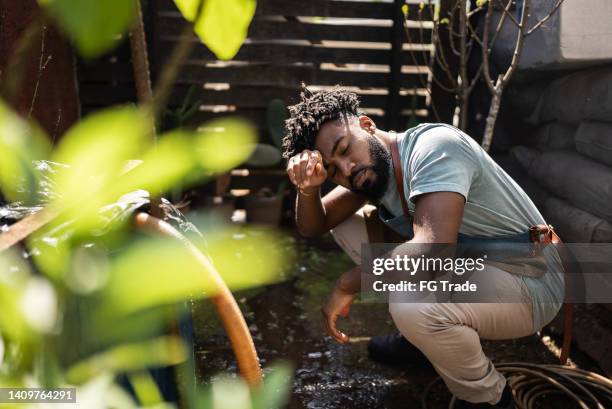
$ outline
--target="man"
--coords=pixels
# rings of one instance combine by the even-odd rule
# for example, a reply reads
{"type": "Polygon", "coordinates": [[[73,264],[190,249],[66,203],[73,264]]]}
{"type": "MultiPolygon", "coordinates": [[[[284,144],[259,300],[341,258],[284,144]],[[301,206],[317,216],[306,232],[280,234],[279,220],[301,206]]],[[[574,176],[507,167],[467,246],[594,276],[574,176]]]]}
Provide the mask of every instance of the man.
{"type": "MultiPolygon", "coordinates": [[[[315,237],[329,231],[354,261],[359,264],[361,243],[368,243],[372,222],[366,203],[370,202],[387,215],[388,225],[407,238],[393,252],[416,257],[410,243],[456,243],[460,235],[492,239],[523,234],[533,226],[546,223],[528,196],[472,139],[457,129],[446,124],[422,124],[401,134],[383,131],[367,116],[358,114],[358,96],[338,88],[314,93],[304,87],[299,104],[289,107],[291,116],[286,122],[286,134],[283,145],[289,179],[297,188],[296,222],[301,235],[315,237]],[[320,186],[328,179],[338,186],[321,199],[320,186]],[[396,185],[392,155],[397,156],[402,181],[396,185]],[[401,220],[406,211],[410,216],[401,220]]],[[[554,318],[562,303],[563,285],[560,264],[556,258],[547,265],[557,272],[536,278],[513,273],[488,265],[479,279],[500,292],[514,296],[520,302],[504,303],[440,303],[390,302],[389,311],[402,337],[374,337],[370,350],[393,355],[396,349],[418,349],[425,355],[458,400],[456,407],[514,408],[512,393],[504,378],[482,351],[480,339],[511,339],[533,334],[554,318]]],[[[348,343],[348,336],[335,328],[338,317],[347,315],[352,302],[360,290],[360,265],[339,277],[323,308],[327,331],[337,342],[348,343]]]]}

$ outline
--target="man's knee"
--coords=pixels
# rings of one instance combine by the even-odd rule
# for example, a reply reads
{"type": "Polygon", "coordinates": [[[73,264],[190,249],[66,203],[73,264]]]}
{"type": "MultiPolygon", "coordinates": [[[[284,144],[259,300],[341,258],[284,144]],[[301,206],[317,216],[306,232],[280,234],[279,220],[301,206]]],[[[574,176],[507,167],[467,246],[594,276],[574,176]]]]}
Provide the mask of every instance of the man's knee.
{"type": "Polygon", "coordinates": [[[406,339],[416,345],[429,339],[434,333],[450,323],[450,322],[442,318],[436,308],[437,304],[433,303],[389,303],[389,309],[390,313],[398,329],[406,339]]]}
{"type": "Polygon", "coordinates": [[[331,233],[337,243],[352,260],[357,264],[361,264],[361,247],[362,243],[368,243],[368,237],[365,223],[362,211],[355,212],[355,214],[336,226],[335,228],[331,230],[331,233]]]}

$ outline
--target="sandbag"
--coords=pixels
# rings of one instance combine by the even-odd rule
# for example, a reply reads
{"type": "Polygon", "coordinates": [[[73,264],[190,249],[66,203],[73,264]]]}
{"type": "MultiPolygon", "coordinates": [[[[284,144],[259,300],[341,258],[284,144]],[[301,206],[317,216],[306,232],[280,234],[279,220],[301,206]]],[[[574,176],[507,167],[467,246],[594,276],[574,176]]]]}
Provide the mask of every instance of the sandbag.
{"type": "Polygon", "coordinates": [[[512,110],[515,116],[522,118],[529,123],[533,123],[530,117],[536,109],[541,96],[544,92],[551,81],[548,79],[539,79],[525,84],[516,84],[512,81],[504,92],[503,99],[504,103],[508,104],[508,108],[512,110]]]}
{"type": "Polygon", "coordinates": [[[551,121],[561,121],[577,125],[584,120],[597,120],[604,121],[612,119],[612,68],[606,67],[596,69],[584,70],[565,76],[554,81],[548,86],[540,98],[536,111],[536,115],[540,123],[551,121]]]}
{"type": "Polygon", "coordinates": [[[532,140],[532,146],[541,151],[549,151],[567,149],[573,149],[575,145],[575,139],[576,127],[557,121],[545,124],[539,127],[532,140]]]}
{"type": "MultiPolygon", "coordinates": [[[[494,157],[494,159],[503,170],[521,187],[534,203],[540,212],[547,196],[547,195],[543,189],[539,186],[530,178],[529,178],[520,162],[516,156],[516,148],[513,149],[509,155],[499,155],[494,157]]],[[[520,148],[518,154],[521,155],[521,151],[520,148]]]]}
{"type": "Polygon", "coordinates": [[[546,200],[542,209],[546,222],[554,226],[556,231],[564,242],[580,243],[599,242],[612,242],[612,223],[595,216],[578,208],[572,206],[566,202],[554,196],[549,196],[546,200]]]}
{"type": "Polygon", "coordinates": [[[548,191],[565,200],[574,206],[606,220],[612,223],[612,168],[606,166],[593,161],[573,151],[553,151],[540,154],[536,151],[525,147],[516,147],[512,152],[526,170],[527,174],[548,191]]]}
{"type": "Polygon", "coordinates": [[[578,128],[575,137],[575,142],[576,150],[584,155],[602,163],[612,166],[612,123],[608,122],[590,121],[583,121],[578,128]]]}
{"type": "Polygon", "coordinates": [[[541,155],[541,153],[534,149],[524,146],[516,146],[511,149],[510,154],[520,165],[525,173],[529,170],[533,162],[539,159],[541,155]]]}
{"type": "Polygon", "coordinates": [[[495,161],[519,184],[532,200],[545,219],[547,223],[553,225],[563,241],[577,243],[600,242],[612,242],[612,223],[584,211],[551,194],[538,184],[525,173],[522,164],[529,165],[540,157],[539,153],[532,149],[518,146],[513,148],[510,155],[500,155],[494,157],[495,161]]]}

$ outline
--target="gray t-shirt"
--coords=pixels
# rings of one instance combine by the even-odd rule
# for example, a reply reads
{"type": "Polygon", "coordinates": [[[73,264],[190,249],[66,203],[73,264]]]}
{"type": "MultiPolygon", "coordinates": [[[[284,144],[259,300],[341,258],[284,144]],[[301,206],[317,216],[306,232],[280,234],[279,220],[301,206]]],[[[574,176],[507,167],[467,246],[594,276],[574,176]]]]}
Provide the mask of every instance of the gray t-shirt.
{"type": "MultiPolygon", "coordinates": [[[[514,180],[470,137],[458,129],[447,124],[422,124],[398,135],[398,146],[404,179],[404,188],[410,212],[414,212],[415,207],[412,198],[425,193],[445,191],[460,193],[466,200],[460,232],[466,235],[493,237],[526,232],[532,226],[546,222],[532,201],[514,180]]],[[[522,277],[529,291],[533,304],[535,329],[538,330],[552,320],[561,306],[563,295],[563,279],[558,258],[554,258],[557,266],[540,278],[522,277]]],[[[380,202],[395,216],[401,216],[402,210],[399,195],[392,175],[388,189],[380,202]]]]}

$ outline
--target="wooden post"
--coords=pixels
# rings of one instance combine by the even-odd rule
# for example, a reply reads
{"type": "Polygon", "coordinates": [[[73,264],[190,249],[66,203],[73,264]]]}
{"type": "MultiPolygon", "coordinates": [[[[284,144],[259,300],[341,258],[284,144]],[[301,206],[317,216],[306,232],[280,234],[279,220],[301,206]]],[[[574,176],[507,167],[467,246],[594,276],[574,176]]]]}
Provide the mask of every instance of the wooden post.
{"type": "Polygon", "coordinates": [[[399,122],[401,108],[400,103],[400,97],[399,92],[401,80],[402,54],[402,45],[404,41],[405,35],[403,27],[404,21],[404,17],[402,11],[403,0],[394,0],[393,15],[393,26],[391,43],[392,45],[390,63],[390,68],[388,92],[388,97],[386,113],[386,128],[390,130],[404,130],[397,128],[401,126],[399,122]]]}

